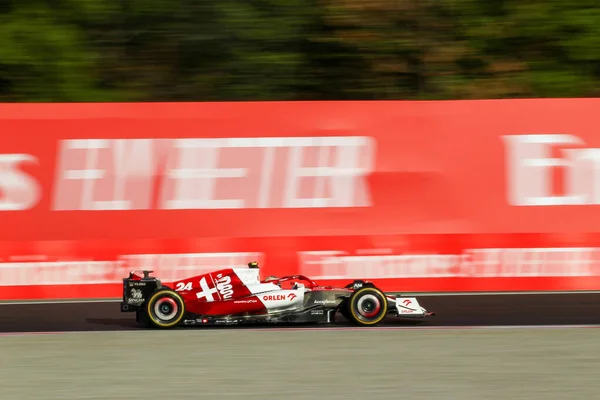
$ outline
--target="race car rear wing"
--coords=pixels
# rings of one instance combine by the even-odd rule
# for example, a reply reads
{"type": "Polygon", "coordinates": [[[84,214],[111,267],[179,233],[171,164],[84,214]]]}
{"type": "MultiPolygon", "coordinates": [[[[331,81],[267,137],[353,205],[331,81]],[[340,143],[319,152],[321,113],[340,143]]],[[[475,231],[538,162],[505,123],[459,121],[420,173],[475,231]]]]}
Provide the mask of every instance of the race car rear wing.
{"type": "Polygon", "coordinates": [[[144,278],[150,278],[150,274],[154,272],[153,270],[133,270],[129,272],[129,276],[128,279],[143,278],[135,274],[137,272],[142,272],[144,278]]]}
{"type": "Polygon", "coordinates": [[[121,304],[121,312],[132,312],[138,310],[155,291],[163,286],[161,281],[155,277],[150,276],[150,274],[155,271],[148,270],[134,270],[130,272],[128,277],[123,279],[123,296],[121,304]],[[143,276],[137,275],[136,272],[142,272],[143,276]]]}

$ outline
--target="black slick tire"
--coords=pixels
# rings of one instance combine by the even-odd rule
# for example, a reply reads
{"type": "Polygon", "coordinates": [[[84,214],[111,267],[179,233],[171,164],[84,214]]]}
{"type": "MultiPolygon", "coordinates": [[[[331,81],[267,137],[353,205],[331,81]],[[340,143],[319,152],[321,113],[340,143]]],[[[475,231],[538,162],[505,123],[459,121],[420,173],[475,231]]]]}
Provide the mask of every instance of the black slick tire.
{"type": "Polygon", "coordinates": [[[150,325],[157,328],[171,328],[179,324],[185,314],[185,303],[181,296],[176,292],[170,289],[162,288],[153,293],[150,297],[145,306],[145,312],[148,317],[150,325]]]}
{"type": "Polygon", "coordinates": [[[350,321],[357,325],[364,326],[374,326],[381,322],[386,316],[388,312],[388,301],[385,295],[381,290],[374,287],[365,287],[354,292],[348,300],[348,308],[350,321]]]}

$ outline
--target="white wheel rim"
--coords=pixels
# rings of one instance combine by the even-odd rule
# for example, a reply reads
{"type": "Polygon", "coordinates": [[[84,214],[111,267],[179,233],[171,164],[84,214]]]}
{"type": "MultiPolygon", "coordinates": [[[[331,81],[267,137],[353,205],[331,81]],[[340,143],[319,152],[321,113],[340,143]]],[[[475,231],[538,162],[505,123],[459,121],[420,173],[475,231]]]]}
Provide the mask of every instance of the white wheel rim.
{"type": "Polygon", "coordinates": [[[381,302],[377,296],[370,294],[368,294],[363,296],[358,300],[357,305],[357,310],[361,317],[367,318],[371,318],[376,316],[382,309],[381,302]],[[371,311],[366,311],[363,309],[363,305],[366,300],[371,300],[374,304],[374,309],[371,311]]]}
{"type": "Polygon", "coordinates": [[[162,320],[169,320],[176,316],[178,312],[179,308],[177,302],[173,299],[169,297],[159,299],[154,306],[154,312],[156,316],[162,320]]]}

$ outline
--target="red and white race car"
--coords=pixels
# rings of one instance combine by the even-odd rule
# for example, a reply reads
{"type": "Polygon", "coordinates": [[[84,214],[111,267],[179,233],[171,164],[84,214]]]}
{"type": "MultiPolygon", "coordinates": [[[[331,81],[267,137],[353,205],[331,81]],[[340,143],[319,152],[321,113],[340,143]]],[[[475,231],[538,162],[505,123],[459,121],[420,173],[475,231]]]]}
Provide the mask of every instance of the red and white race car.
{"type": "Polygon", "coordinates": [[[261,281],[257,262],[248,263],[248,268],[235,268],[223,269],[174,282],[173,288],[165,286],[155,277],[150,276],[151,271],[143,271],[141,276],[132,271],[127,278],[123,279],[123,300],[121,304],[121,312],[135,312],[137,322],[146,327],[170,328],[179,325],[234,325],[248,323],[333,323],[338,311],[349,321],[362,326],[372,326],[378,324],[389,314],[402,318],[421,319],[434,314],[425,310],[414,297],[402,297],[386,294],[369,282],[357,280],[343,287],[329,287],[321,286],[303,275],[296,275],[279,278],[272,277],[261,281]]]}

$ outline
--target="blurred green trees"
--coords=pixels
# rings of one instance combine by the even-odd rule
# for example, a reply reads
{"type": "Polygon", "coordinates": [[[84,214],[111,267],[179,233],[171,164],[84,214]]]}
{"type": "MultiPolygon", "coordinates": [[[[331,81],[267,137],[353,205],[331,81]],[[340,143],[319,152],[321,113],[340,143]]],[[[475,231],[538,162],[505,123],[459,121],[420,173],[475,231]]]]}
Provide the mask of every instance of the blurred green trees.
{"type": "Polygon", "coordinates": [[[5,0],[0,3],[0,102],[27,101],[168,101],[354,99],[458,99],[524,97],[576,97],[600,95],[600,1],[591,0],[264,0],[5,0]]]}

